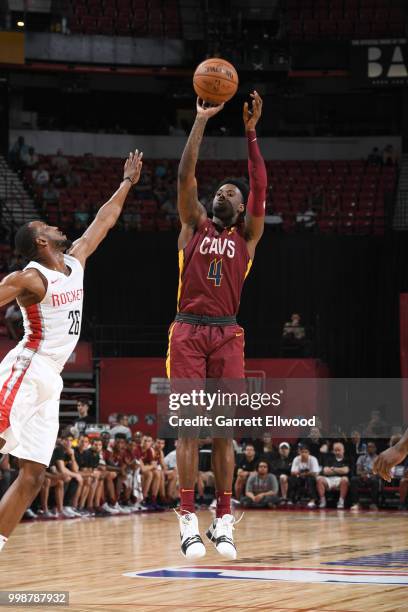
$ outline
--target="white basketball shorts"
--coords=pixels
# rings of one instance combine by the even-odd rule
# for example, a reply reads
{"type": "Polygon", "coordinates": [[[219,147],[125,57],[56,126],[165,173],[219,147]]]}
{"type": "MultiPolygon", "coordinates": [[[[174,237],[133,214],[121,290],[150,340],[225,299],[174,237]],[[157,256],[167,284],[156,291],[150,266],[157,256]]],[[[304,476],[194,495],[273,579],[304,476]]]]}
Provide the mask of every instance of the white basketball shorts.
{"type": "Polygon", "coordinates": [[[54,449],[59,427],[59,401],[63,382],[58,370],[49,361],[30,350],[18,347],[7,354],[0,364],[0,439],[7,440],[0,453],[9,453],[19,458],[33,461],[48,466],[54,449]]]}

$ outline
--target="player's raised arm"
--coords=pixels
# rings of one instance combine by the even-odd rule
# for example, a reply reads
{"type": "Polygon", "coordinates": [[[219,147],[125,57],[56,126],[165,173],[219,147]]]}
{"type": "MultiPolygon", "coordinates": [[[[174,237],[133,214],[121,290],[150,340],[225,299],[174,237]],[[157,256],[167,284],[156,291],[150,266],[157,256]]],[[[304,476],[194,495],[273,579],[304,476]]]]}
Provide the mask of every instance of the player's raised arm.
{"type": "Polygon", "coordinates": [[[260,152],[257,142],[256,125],[262,113],[262,99],[255,90],[251,95],[252,101],[252,109],[245,101],[243,112],[243,117],[246,133],[248,145],[248,167],[250,186],[250,192],[246,209],[245,224],[245,228],[248,245],[251,257],[253,257],[256,245],[262,236],[264,230],[265,208],[267,181],[267,175],[264,161],[260,152]]]}
{"type": "Polygon", "coordinates": [[[183,248],[188,241],[194,229],[200,225],[207,216],[206,210],[198,200],[197,183],[195,173],[200,147],[206,125],[208,119],[216,114],[222,109],[224,105],[205,107],[205,103],[201,100],[197,99],[196,107],[197,109],[197,115],[185,147],[179,164],[178,173],[178,209],[182,226],[179,242],[179,248],[183,248]]]}
{"type": "Polygon", "coordinates": [[[124,165],[124,170],[123,179],[118,190],[111,197],[99,210],[94,220],[84,233],[73,245],[68,254],[75,256],[83,265],[86,260],[96,249],[106,236],[108,232],[116,223],[122,211],[127,196],[131,187],[139,181],[142,165],[142,161],[143,153],[136,150],[134,154],[131,152],[124,165]]]}

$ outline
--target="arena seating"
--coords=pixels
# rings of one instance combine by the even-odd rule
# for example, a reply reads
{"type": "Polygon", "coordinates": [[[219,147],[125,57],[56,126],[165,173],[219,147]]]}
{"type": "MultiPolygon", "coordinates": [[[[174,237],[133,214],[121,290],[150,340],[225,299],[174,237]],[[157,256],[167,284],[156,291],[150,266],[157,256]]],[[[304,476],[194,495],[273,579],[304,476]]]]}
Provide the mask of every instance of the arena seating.
{"type": "Polygon", "coordinates": [[[318,40],[327,39],[376,38],[383,37],[404,36],[406,32],[406,4],[399,0],[288,0],[287,5],[288,28],[290,40],[318,40]]]}
{"type": "Polygon", "coordinates": [[[74,34],[91,34],[148,37],[156,37],[179,38],[181,34],[179,13],[177,0],[69,0],[66,10],[69,20],[69,29],[74,34]]]}
{"type": "MultiPolygon", "coordinates": [[[[370,165],[365,160],[275,161],[266,161],[269,187],[266,211],[282,214],[283,228],[286,232],[296,231],[296,214],[312,204],[317,214],[317,226],[322,233],[379,234],[384,233],[384,219],[390,211],[385,211],[385,203],[387,199],[392,202],[396,187],[397,170],[395,166],[382,166],[370,165]],[[317,190],[323,193],[321,205],[317,206],[312,203],[317,190]]],[[[90,173],[82,169],[83,157],[67,157],[73,170],[81,179],[81,185],[75,188],[59,190],[59,204],[47,205],[46,209],[49,222],[64,224],[64,218],[72,222],[75,211],[81,206],[92,214],[115,190],[122,172],[123,160],[116,158],[97,158],[98,170],[90,173]]],[[[126,209],[137,215],[140,221],[138,230],[167,230],[177,227],[177,220],[170,221],[164,213],[160,212],[158,203],[154,198],[154,188],[151,178],[157,165],[162,164],[164,159],[144,162],[144,176],[146,184],[139,188],[134,188],[130,194],[126,209]]],[[[197,175],[200,190],[212,193],[218,181],[227,176],[247,176],[247,164],[245,160],[200,160],[197,170],[197,175]]],[[[170,181],[174,181],[179,160],[166,160],[170,181]]],[[[42,189],[33,185],[31,172],[26,170],[25,177],[41,202],[42,189]]],[[[40,160],[51,172],[50,157],[45,156],[40,160]]]]}

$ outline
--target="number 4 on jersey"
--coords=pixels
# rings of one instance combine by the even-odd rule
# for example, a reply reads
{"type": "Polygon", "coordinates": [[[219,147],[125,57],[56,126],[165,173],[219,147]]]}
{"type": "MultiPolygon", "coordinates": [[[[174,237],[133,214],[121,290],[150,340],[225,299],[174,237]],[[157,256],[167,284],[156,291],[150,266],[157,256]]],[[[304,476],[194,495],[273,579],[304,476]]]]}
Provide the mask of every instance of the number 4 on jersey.
{"type": "Polygon", "coordinates": [[[222,259],[217,260],[216,258],[211,261],[207,277],[208,279],[213,281],[215,286],[218,287],[221,285],[222,273],[222,259]]]}

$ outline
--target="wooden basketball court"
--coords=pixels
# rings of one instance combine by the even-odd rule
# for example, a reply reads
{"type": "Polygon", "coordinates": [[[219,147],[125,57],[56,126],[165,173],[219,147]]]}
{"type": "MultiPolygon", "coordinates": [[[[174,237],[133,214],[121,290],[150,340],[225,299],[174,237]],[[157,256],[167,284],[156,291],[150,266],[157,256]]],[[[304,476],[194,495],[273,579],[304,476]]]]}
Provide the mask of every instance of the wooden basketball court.
{"type": "MultiPolygon", "coordinates": [[[[208,542],[206,557],[197,564],[189,564],[179,552],[178,523],[174,513],[144,514],[98,519],[23,523],[18,528],[0,557],[1,590],[68,590],[70,594],[70,612],[137,610],[149,612],[158,611],[216,612],[224,610],[275,612],[407,612],[408,605],[408,514],[395,512],[279,511],[248,511],[235,531],[239,554],[237,562],[224,561],[208,542]],[[157,570],[151,578],[145,572],[157,570]],[[123,575],[144,572],[143,576],[123,575]]],[[[209,511],[201,511],[199,517],[202,536],[212,519],[209,511]]],[[[46,610],[69,609],[53,607],[46,610]]]]}

